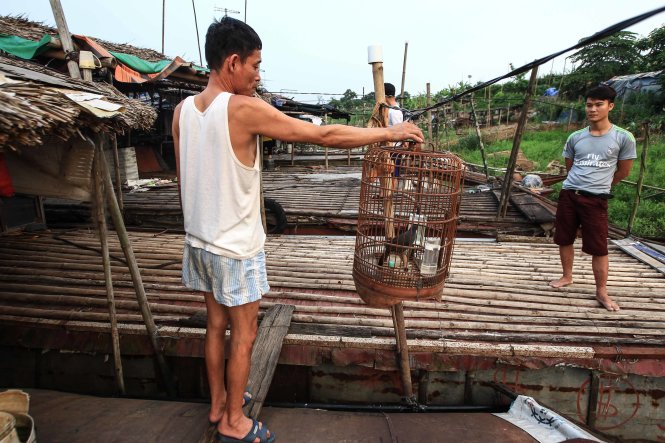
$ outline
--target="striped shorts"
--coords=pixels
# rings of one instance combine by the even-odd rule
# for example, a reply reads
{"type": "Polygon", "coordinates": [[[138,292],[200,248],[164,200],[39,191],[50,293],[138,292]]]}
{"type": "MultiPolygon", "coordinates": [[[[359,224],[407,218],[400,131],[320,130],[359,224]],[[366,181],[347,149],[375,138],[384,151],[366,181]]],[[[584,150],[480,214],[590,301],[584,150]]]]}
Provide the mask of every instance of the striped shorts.
{"type": "Polygon", "coordinates": [[[183,255],[182,276],[182,282],[186,287],[194,290],[213,293],[215,300],[220,304],[231,307],[254,302],[261,299],[262,295],[269,291],[265,260],[265,254],[263,250],[254,256],[243,260],[234,259],[214,254],[203,249],[197,248],[185,243],[183,255]]]}

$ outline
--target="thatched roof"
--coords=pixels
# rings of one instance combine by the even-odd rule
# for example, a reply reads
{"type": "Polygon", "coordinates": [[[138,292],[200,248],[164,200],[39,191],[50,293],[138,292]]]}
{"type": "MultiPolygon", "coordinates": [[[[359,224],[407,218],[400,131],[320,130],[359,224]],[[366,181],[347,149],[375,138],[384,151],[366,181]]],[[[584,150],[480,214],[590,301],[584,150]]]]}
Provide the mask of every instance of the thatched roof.
{"type": "Polygon", "coordinates": [[[139,129],[148,130],[156,119],[156,112],[152,107],[137,100],[129,99],[112,86],[104,83],[92,83],[74,79],[39,65],[10,57],[0,56],[0,149],[39,145],[43,143],[43,138],[54,135],[66,139],[84,128],[98,132],[123,132],[128,129],[139,129]],[[123,108],[115,115],[106,118],[95,115],[70,99],[64,94],[77,91],[103,95],[103,101],[121,105],[123,108]]]}
{"type": "MultiPolygon", "coordinates": [[[[39,22],[32,21],[22,16],[0,16],[0,34],[14,35],[23,38],[38,41],[45,34],[59,39],[57,29],[39,22]]],[[[96,41],[109,51],[120,52],[136,56],[148,61],[157,61],[167,59],[168,57],[154,50],[146,48],[140,48],[127,44],[118,44],[95,38],[96,41]]],[[[73,34],[76,34],[76,30],[70,29],[73,34]]]]}

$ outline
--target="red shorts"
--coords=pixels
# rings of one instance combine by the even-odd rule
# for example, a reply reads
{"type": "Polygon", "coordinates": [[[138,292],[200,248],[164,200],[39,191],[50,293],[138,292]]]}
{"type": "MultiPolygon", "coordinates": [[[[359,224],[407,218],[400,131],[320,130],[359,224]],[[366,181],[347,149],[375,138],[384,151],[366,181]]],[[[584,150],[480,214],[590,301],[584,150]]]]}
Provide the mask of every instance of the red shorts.
{"type": "Polygon", "coordinates": [[[593,256],[608,256],[607,240],[608,234],[608,219],[607,215],[608,201],[602,198],[577,194],[572,190],[561,190],[558,203],[556,215],[554,241],[558,245],[563,246],[573,244],[577,234],[577,230],[581,225],[582,237],[582,251],[593,256]]]}

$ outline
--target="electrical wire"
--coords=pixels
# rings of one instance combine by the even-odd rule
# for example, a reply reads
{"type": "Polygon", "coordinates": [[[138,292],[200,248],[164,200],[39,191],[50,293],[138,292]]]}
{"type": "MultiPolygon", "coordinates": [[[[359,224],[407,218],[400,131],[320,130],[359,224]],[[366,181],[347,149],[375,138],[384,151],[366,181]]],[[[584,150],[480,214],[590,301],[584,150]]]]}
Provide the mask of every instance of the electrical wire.
{"type": "Polygon", "coordinates": [[[636,16],[617,23],[602,30],[588,37],[581,39],[577,44],[531,62],[493,79],[477,85],[456,94],[451,95],[436,103],[428,107],[411,110],[412,117],[411,121],[419,117],[424,113],[440,107],[450,102],[455,101],[467,95],[492,85],[504,79],[528,72],[532,69],[549,61],[567,52],[581,48],[609,37],[624,29],[665,11],[665,6],[653,10],[636,16]]]}

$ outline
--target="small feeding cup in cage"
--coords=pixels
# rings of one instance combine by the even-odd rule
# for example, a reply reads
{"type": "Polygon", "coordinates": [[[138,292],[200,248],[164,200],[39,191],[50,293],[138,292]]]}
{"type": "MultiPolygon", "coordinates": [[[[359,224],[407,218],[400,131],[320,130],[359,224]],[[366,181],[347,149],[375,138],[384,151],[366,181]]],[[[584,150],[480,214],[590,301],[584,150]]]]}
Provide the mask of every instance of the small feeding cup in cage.
{"type": "Polygon", "coordinates": [[[389,147],[378,147],[368,150],[363,163],[358,224],[354,257],[353,276],[357,291],[362,299],[371,306],[390,306],[404,300],[440,297],[449,268],[458,218],[464,167],[460,158],[448,152],[424,151],[413,151],[389,147]]]}

